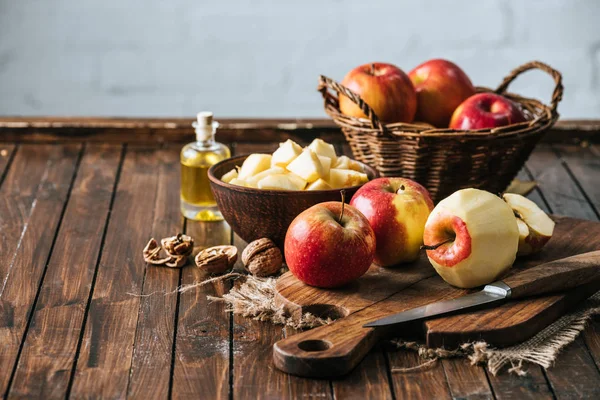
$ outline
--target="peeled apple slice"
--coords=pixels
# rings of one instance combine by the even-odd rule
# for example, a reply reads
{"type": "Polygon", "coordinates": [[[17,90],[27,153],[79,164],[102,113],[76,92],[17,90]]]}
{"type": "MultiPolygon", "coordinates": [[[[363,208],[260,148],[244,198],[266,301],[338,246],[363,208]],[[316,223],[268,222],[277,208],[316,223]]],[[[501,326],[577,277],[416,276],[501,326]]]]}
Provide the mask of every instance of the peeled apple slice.
{"type": "Polygon", "coordinates": [[[337,157],[334,147],[332,144],[327,143],[321,139],[317,138],[312,141],[308,148],[314,151],[317,155],[327,157],[331,159],[331,164],[335,164],[337,157]]]}
{"type": "Polygon", "coordinates": [[[503,198],[512,209],[516,215],[520,233],[519,248],[517,255],[527,255],[538,252],[542,249],[552,236],[555,225],[554,221],[534,202],[521,195],[509,193],[504,193],[503,198]]]}
{"type": "Polygon", "coordinates": [[[297,175],[308,182],[313,182],[325,176],[325,172],[317,154],[312,150],[307,148],[293,161],[287,166],[287,170],[297,175]]]}
{"type": "Polygon", "coordinates": [[[302,147],[295,142],[289,139],[285,142],[280,144],[279,148],[274,152],[272,158],[271,162],[273,166],[278,166],[284,168],[298,156],[302,153],[302,147]]]}
{"type": "Polygon", "coordinates": [[[268,175],[281,174],[285,173],[284,169],[280,167],[272,167],[246,179],[246,182],[252,186],[256,186],[258,182],[259,181],[268,175]]]}
{"type": "Polygon", "coordinates": [[[310,184],[306,189],[307,190],[331,190],[332,188],[326,181],[322,179],[318,179],[318,180],[310,184]]]}
{"type": "Polygon", "coordinates": [[[333,188],[341,188],[354,186],[359,185],[368,181],[368,176],[365,174],[358,171],[334,168],[330,170],[328,184],[333,188]]]}
{"type": "Polygon", "coordinates": [[[426,247],[435,248],[427,250],[427,256],[437,272],[449,284],[462,288],[472,288],[493,282],[510,269],[516,257],[519,241],[519,229],[512,209],[505,201],[493,194],[479,189],[464,189],[456,192],[439,203],[430,214],[425,225],[424,240],[426,247]]]}
{"type": "Polygon", "coordinates": [[[273,175],[270,175],[266,177],[259,181],[257,185],[259,189],[280,190],[300,190],[297,185],[295,185],[287,175],[281,174],[277,174],[273,175]]]}
{"type": "Polygon", "coordinates": [[[221,178],[222,181],[228,183],[230,183],[231,180],[238,177],[238,171],[235,169],[233,169],[228,172],[224,174],[221,178]]]}
{"type": "Polygon", "coordinates": [[[238,178],[244,180],[261,172],[270,168],[272,156],[269,154],[263,154],[255,153],[247,157],[242,166],[239,172],[238,178]]]}

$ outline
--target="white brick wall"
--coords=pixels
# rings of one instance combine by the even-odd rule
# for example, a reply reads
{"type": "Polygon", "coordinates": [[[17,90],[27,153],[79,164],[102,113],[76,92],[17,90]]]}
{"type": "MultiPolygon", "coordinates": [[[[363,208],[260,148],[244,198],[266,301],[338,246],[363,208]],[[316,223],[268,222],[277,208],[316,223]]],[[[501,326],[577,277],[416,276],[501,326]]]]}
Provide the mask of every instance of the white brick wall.
{"type": "MultiPolygon", "coordinates": [[[[323,73],[339,80],[353,66],[371,61],[389,61],[408,71],[422,61],[436,57],[448,58],[462,66],[476,84],[495,87],[510,69],[533,58],[545,61],[563,72],[566,91],[559,110],[563,118],[600,118],[600,0],[441,0],[413,1],[317,0],[289,1],[232,0],[212,1],[173,0],[0,0],[0,115],[62,115],[191,116],[201,109],[212,109],[217,115],[239,117],[318,117],[324,115],[320,95],[315,91],[318,75],[323,73]]],[[[550,97],[552,81],[541,73],[530,73],[515,83],[514,91],[546,100],[550,97]]]]}

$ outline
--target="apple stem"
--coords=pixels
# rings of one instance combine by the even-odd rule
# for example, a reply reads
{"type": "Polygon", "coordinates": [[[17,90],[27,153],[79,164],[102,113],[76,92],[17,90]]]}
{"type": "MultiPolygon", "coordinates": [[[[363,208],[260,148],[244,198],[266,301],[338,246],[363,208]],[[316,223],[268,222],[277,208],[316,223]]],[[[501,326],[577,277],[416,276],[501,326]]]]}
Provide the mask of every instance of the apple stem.
{"type": "Polygon", "coordinates": [[[371,63],[371,73],[374,77],[375,73],[375,68],[374,63],[371,63]]]}
{"type": "Polygon", "coordinates": [[[448,239],[444,241],[436,244],[434,245],[422,245],[420,248],[420,249],[425,250],[435,250],[441,246],[452,241],[454,239],[448,239]]]}
{"type": "Polygon", "coordinates": [[[339,222],[341,226],[342,223],[342,219],[344,214],[345,198],[345,190],[341,190],[340,192],[342,200],[341,212],[339,218],[339,222]]]}

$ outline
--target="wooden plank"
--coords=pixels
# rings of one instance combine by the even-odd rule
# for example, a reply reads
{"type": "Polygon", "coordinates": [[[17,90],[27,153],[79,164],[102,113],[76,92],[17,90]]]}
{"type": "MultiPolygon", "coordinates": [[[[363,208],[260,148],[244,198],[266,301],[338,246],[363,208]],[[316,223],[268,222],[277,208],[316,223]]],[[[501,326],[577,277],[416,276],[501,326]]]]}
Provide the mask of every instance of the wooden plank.
{"type": "Polygon", "coordinates": [[[144,274],[146,268],[141,252],[152,233],[152,223],[156,204],[158,184],[158,176],[156,172],[157,158],[156,151],[151,149],[127,150],[124,160],[107,231],[81,345],[81,349],[76,364],[72,388],[70,393],[73,398],[93,397],[102,398],[122,398],[126,396],[132,362],[133,348],[138,317],[140,298],[135,296],[141,293],[144,274]]]}
{"type": "Polygon", "coordinates": [[[442,364],[446,377],[452,398],[456,399],[460,398],[479,399],[493,399],[494,395],[487,378],[486,373],[483,367],[470,365],[470,361],[462,358],[446,359],[442,360],[442,364]]]}
{"type": "Polygon", "coordinates": [[[81,146],[75,145],[43,146],[23,145],[17,152],[0,191],[0,260],[4,260],[0,265],[0,342],[3,348],[0,357],[0,393],[6,393],[13,370],[19,357],[22,340],[26,331],[33,304],[52,248],[56,230],[60,222],[64,205],[72,183],[81,146]]]}
{"type": "MultiPolygon", "coordinates": [[[[194,131],[191,125],[193,120],[189,118],[100,118],[78,117],[0,117],[0,142],[49,142],[70,140],[126,143],[181,143],[193,140],[194,131]]],[[[297,141],[309,141],[316,137],[321,137],[329,141],[340,141],[344,140],[340,130],[331,119],[243,119],[221,118],[217,116],[220,125],[217,140],[225,143],[240,142],[278,142],[290,138],[297,141]]]]}
{"type": "Polygon", "coordinates": [[[97,262],[110,205],[121,154],[121,146],[94,145],[86,147],[70,196],[41,288],[10,392],[10,396],[23,397],[65,398],[83,322],[86,306],[97,262]]]}
{"type": "Polygon", "coordinates": [[[386,356],[382,346],[378,346],[370,352],[356,368],[341,380],[336,380],[332,381],[334,397],[336,399],[393,399],[394,397],[388,377],[386,356]]]}
{"type": "MultiPolygon", "coordinates": [[[[539,183],[541,194],[548,206],[550,212],[594,220],[599,220],[591,205],[586,199],[584,194],[568,172],[565,166],[554,151],[547,145],[537,147],[527,164],[531,172],[539,183]]],[[[560,354],[554,367],[545,372],[554,394],[558,398],[565,398],[598,397],[600,389],[600,373],[584,342],[583,338],[579,337],[560,354]]]]}
{"type": "Polygon", "coordinates": [[[577,185],[570,176],[561,161],[549,145],[539,145],[532,154],[526,165],[536,181],[543,196],[553,213],[584,219],[596,220],[597,217],[587,200],[577,185]]]}
{"type": "MultiPolygon", "coordinates": [[[[597,214],[600,209],[600,189],[598,177],[600,173],[600,149],[593,145],[589,147],[573,146],[555,146],[570,172],[581,188],[597,214]]],[[[600,321],[597,319],[592,319],[589,324],[583,335],[583,339],[597,367],[600,368],[600,321]]]]}
{"type": "Polygon", "coordinates": [[[594,146],[586,147],[561,145],[557,145],[553,148],[557,150],[562,160],[577,183],[581,188],[594,209],[597,217],[599,217],[600,207],[600,150],[594,146]]]}
{"type": "Polygon", "coordinates": [[[527,368],[527,375],[522,377],[509,373],[505,370],[501,371],[495,376],[488,372],[488,378],[493,389],[496,399],[501,400],[513,400],[530,399],[534,400],[543,399],[552,399],[553,395],[546,379],[542,368],[536,365],[532,365],[527,368]]]}
{"type": "Polygon", "coordinates": [[[600,398],[600,374],[589,353],[582,338],[580,337],[566,347],[557,359],[555,365],[546,371],[546,374],[557,399],[595,399],[600,398]]]}
{"type": "Polygon", "coordinates": [[[404,350],[387,352],[391,370],[391,377],[396,398],[401,399],[446,399],[451,398],[451,395],[443,367],[441,362],[435,362],[428,366],[422,368],[416,368],[428,361],[419,357],[416,352],[404,350]],[[398,369],[415,368],[415,370],[405,372],[397,371],[398,369]]]}
{"type": "MultiPolygon", "coordinates": [[[[192,118],[115,118],[93,117],[0,117],[0,142],[33,142],[69,140],[128,143],[184,142],[193,140],[192,118]]],[[[218,140],[225,142],[268,142],[281,141],[288,138],[310,141],[317,136],[332,142],[344,142],[344,137],[339,128],[330,118],[312,119],[269,119],[223,118],[217,116],[217,120],[221,123],[218,140]]],[[[578,143],[586,141],[591,142],[600,142],[600,120],[560,120],[546,133],[543,140],[547,142],[561,142],[578,143]]]]}
{"type": "MultiPolygon", "coordinates": [[[[295,399],[303,396],[326,399],[331,398],[330,384],[328,380],[320,380],[308,379],[285,374],[275,368],[272,363],[272,347],[274,343],[288,335],[294,335],[297,331],[288,327],[277,326],[269,323],[256,321],[236,314],[233,318],[233,352],[234,356],[233,373],[233,398],[282,399],[295,399]]],[[[247,244],[235,234],[234,242],[240,254],[247,244]]],[[[238,260],[235,269],[243,269],[242,263],[238,260]]],[[[239,286],[240,282],[234,283],[239,286]]]]}
{"type": "MultiPolygon", "coordinates": [[[[179,305],[172,389],[172,398],[198,398],[227,399],[230,391],[230,315],[226,312],[224,303],[208,301],[207,296],[221,296],[230,289],[230,282],[217,282],[179,294],[179,305]]],[[[187,220],[187,233],[194,238],[196,246],[207,247],[231,243],[231,230],[225,222],[208,222],[202,223],[187,220]]],[[[186,285],[205,280],[210,276],[194,267],[189,267],[182,270],[181,284],[186,285]]]]}
{"type": "MultiPolygon", "coordinates": [[[[164,267],[147,265],[140,304],[128,393],[129,398],[167,398],[170,384],[177,295],[171,293],[176,290],[180,280],[181,270],[164,267]]],[[[179,208],[180,197],[179,192],[179,147],[157,152],[157,163],[154,169],[158,176],[157,196],[151,236],[158,240],[183,232],[184,224],[179,208]]],[[[185,268],[195,268],[191,264],[185,268]]]]}
{"type": "Polygon", "coordinates": [[[4,178],[8,167],[13,157],[17,147],[13,144],[8,143],[4,144],[0,143],[0,186],[2,183],[4,178]]]}

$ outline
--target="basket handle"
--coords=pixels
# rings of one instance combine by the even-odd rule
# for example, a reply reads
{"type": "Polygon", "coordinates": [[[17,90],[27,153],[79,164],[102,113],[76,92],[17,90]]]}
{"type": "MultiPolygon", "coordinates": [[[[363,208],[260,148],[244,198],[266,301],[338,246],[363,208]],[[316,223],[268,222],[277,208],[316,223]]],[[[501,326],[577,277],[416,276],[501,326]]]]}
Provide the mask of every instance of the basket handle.
{"type": "Polygon", "coordinates": [[[539,69],[551,75],[555,83],[555,87],[552,95],[551,104],[551,111],[553,116],[557,116],[557,107],[562,98],[563,92],[562,77],[561,73],[544,63],[539,61],[531,61],[511,71],[509,74],[498,87],[495,91],[497,93],[504,93],[507,89],[511,82],[515,80],[520,75],[528,70],[539,69]]]}
{"type": "Polygon", "coordinates": [[[372,128],[377,129],[382,132],[385,130],[383,125],[371,107],[357,94],[348,88],[338,83],[334,80],[320,74],[318,89],[322,94],[325,101],[329,101],[334,100],[328,90],[331,89],[339,94],[343,94],[359,107],[371,122],[372,128]]]}

